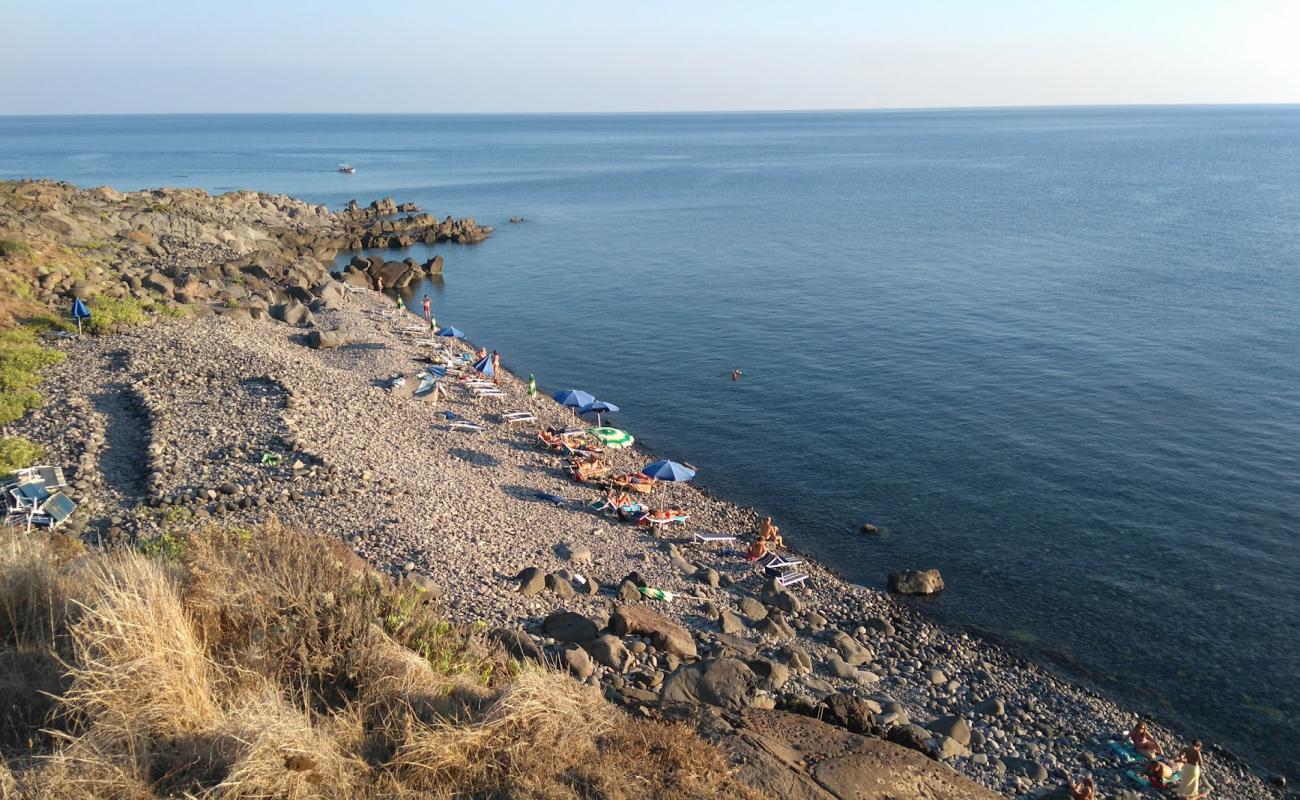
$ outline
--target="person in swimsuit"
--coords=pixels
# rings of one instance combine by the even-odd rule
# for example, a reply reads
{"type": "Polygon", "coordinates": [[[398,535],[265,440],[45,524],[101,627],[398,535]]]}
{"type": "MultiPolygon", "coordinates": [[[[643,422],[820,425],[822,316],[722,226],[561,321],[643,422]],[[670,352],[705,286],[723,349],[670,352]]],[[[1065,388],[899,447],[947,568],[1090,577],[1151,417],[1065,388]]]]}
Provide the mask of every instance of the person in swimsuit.
{"type": "Polygon", "coordinates": [[[783,540],[779,533],[780,528],[772,523],[772,518],[769,516],[764,518],[763,522],[760,527],[759,538],[767,541],[775,547],[779,547],[783,546],[783,540]]]}
{"type": "Polygon", "coordinates": [[[426,295],[424,295],[422,300],[423,312],[425,319],[432,324],[433,316],[432,318],[431,303],[430,298],[426,295]]]}
{"type": "Polygon", "coordinates": [[[1079,783],[1070,782],[1069,787],[1070,796],[1072,800],[1096,800],[1096,788],[1094,780],[1091,776],[1086,776],[1079,783]]]}
{"type": "Polygon", "coordinates": [[[758,560],[767,554],[767,541],[759,537],[748,546],[746,553],[747,560],[753,562],[758,560]]]}
{"type": "Polygon", "coordinates": [[[1200,800],[1208,796],[1208,791],[1201,788],[1201,773],[1203,758],[1200,740],[1196,740],[1193,745],[1184,749],[1176,763],[1181,773],[1179,781],[1174,788],[1174,796],[1191,800],[1200,800]]]}
{"type": "Polygon", "coordinates": [[[1146,721],[1138,721],[1134,726],[1130,734],[1130,738],[1135,749],[1147,758],[1152,759],[1162,754],[1162,748],[1150,733],[1146,721]]]}

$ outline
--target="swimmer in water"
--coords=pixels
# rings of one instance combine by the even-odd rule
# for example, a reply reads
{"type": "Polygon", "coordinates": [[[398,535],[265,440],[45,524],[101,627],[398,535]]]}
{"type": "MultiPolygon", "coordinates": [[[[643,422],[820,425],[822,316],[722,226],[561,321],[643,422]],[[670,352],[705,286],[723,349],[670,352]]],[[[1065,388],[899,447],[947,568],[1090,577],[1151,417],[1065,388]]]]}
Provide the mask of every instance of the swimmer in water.
{"type": "Polygon", "coordinates": [[[731,376],[733,381],[738,381],[743,374],[740,369],[734,369],[731,376]]]}

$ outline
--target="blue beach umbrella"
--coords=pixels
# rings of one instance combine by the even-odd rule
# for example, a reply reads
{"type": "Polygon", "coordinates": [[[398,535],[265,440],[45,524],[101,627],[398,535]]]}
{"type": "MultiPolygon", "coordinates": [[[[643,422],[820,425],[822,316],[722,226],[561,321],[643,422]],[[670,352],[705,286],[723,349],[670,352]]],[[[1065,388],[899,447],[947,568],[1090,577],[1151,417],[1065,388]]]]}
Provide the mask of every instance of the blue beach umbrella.
{"type": "Polygon", "coordinates": [[[440,337],[463,338],[465,334],[458,329],[448,326],[437,331],[435,335],[440,337]]]}
{"type": "Polygon", "coordinates": [[[684,482],[689,481],[696,475],[696,470],[670,460],[659,460],[648,465],[642,469],[642,473],[659,480],[684,482]]]}
{"type": "Polygon", "coordinates": [[[478,372],[488,377],[493,377],[495,372],[491,355],[487,355],[474,364],[474,369],[478,372]]]}
{"type": "Polygon", "coordinates": [[[597,413],[597,426],[601,426],[601,414],[616,412],[620,410],[618,406],[604,401],[595,400],[579,407],[578,414],[597,413]]]}
{"type": "Polygon", "coordinates": [[[595,397],[589,393],[578,389],[568,389],[555,393],[553,396],[555,400],[564,406],[576,409],[595,401],[595,397]]]}
{"type": "Polygon", "coordinates": [[[81,298],[75,298],[71,312],[71,318],[77,322],[79,334],[81,332],[83,320],[87,319],[91,317],[91,312],[81,298]]]}

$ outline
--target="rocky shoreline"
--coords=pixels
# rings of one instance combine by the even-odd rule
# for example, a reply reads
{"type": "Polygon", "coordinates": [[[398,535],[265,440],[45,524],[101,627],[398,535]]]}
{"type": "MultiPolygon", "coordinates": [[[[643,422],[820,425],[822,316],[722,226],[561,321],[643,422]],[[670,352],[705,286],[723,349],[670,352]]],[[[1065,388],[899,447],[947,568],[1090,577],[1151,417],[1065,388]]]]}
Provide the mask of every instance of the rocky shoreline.
{"type": "MultiPolygon", "coordinates": [[[[330,277],[326,266],[341,249],[421,240],[475,243],[491,233],[471,220],[443,220],[385,201],[335,212],[289,199],[246,193],[213,197],[183,189],[125,195],[46,183],[17,183],[0,188],[0,237],[34,240],[38,250],[111,239],[111,256],[65,271],[46,260],[34,276],[33,301],[57,308],[71,295],[139,296],[186,308],[186,318],[121,329],[116,335],[55,342],[70,358],[44,375],[49,405],[22,418],[11,431],[47,446],[52,461],[66,465],[81,507],[72,530],[107,547],[162,541],[183,525],[249,526],[271,517],[344,542],[376,568],[428,588],[456,621],[479,621],[515,655],[559,665],[638,714],[690,719],[701,731],[727,737],[742,779],[786,796],[839,797],[811,754],[806,784],[743,749],[779,750],[764,733],[768,709],[791,711],[920,751],[1001,796],[1052,796],[1064,776],[1094,775],[1103,797],[1140,797],[1109,745],[1135,718],[1112,702],[986,641],[944,628],[885,593],[851,585],[812,560],[800,566],[810,580],[788,591],[763,576],[739,552],[758,527],[759,515],[688,484],[657,488],[653,504],[688,509],[690,527],[650,531],[587,509],[602,493],[565,476],[558,456],[535,446],[536,427],[566,424],[571,414],[548,399],[530,398],[521,382],[506,375],[500,399],[479,398],[453,381],[445,401],[414,396],[414,376],[436,349],[457,358],[468,344],[430,340],[420,321],[371,289],[379,277],[414,280],[433,265],[357,258],[346,272],[330,277]],[[691,531],[738,535],[738,545],[692,544],[691,531]],[[480,434],[449,430],[444,411],[484,426],[480,434]],[[539,421],[523,429],[502,420],[507,411],[530,411],[539,421]],[[676,597],[667,603],[642,599],[638,584],[669,590],[676,597]],[[167,204],[170,211],[140,210],[149,202],[167,204]]],[[[1278,794],[1229,755],[1210,749],[1205,776],[1217,797],[1268,798],[1278,794]]],[[[646,455],[631,449],[609,454],[615,472],[640,469],[646,455]]],[[[1168,750],[1178,741],[1170,731],[1155,729],[1168,750]]]]}

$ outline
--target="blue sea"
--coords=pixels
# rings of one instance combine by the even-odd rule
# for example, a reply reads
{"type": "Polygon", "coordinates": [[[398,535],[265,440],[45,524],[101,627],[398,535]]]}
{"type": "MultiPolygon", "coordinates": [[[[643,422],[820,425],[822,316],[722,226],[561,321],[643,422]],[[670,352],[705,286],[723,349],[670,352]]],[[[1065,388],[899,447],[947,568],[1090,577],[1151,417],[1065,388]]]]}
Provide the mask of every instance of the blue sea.
{"type": "Polygon", "coordinates": [[[938,567],[950,590],[922,606],[943,620],[995,637],[1266,768],[1284,770],[1300,759],[1300,107],[1190,107],[692,115],[429,116],[228,116],[0,118],[0,177],[42,176],[125,189],[176,185],[283,192],[334,206],[386,196],[497,226],[482,246],[444,246],[445,280],[412,293],[412,306],[428,291],[440,322],[454,324],[547,389],[581,387],[624,408],[613,420],[657,453],[695,464],[706,487],[772,513],[792,541],[859,583],[881,587],[890,569],[938,567]],[[857,532],[865,521],[888,530],[876,538],[857,532]],[[358,167],[354,176],[334,172],[342,160],[358,167]]]}

